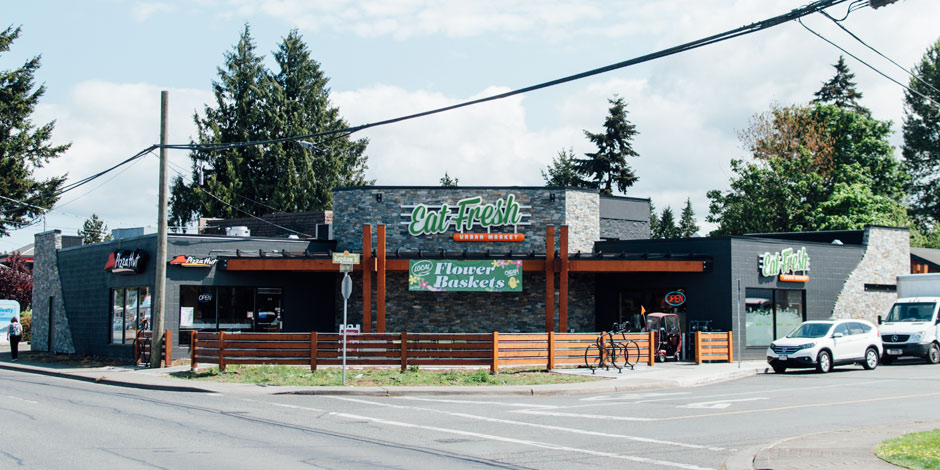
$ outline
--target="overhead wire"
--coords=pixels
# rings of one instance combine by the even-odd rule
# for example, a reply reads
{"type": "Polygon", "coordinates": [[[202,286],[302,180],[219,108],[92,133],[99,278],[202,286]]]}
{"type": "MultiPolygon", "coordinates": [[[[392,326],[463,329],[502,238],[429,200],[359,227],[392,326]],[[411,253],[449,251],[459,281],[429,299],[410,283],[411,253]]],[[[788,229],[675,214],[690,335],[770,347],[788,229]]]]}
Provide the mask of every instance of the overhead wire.
{"type": "Polygon", "coordinates": [[[920,97],[936,106],[940,109],[940,103],[925,95],[917,91],[912,89],[863,60],[822,35],[803,23],[801,19],[797,19],[798,23],[805,29],[818,37],[869,68],[885,78],[900,86],[909,92],[920,97]]]}
{"type": "Polygon", "coordinates": [[[845,18],[841,20],[837,20],[824,11],[819,12],[831,20],[840,28],[860,43],[883,58],[887,60],[910,76],[940,95],[940,90],[934,87],[928,82],[922,79],[908,69],[902,66],[895,61],[867,43],[843,25],[841,23],[845,18]]]}

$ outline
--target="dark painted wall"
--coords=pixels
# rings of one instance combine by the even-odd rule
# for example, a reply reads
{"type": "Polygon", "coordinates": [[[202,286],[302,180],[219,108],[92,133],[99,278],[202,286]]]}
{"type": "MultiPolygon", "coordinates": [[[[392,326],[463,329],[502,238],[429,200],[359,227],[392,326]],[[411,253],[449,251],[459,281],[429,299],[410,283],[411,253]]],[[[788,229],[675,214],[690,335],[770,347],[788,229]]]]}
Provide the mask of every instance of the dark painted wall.
{"type": "MultiPolygon", "coordinates": [[[[59,250],[58,261],[66,310],[76,352],[111,357],[132,357],[131,345],[109,344],[110,326],[110,289],[125,287],[154,286],[156,241],[155,234],[140,237],[59,250]],[[141,249],[149,254],[145,271],[139,274],[122,275],[109,273],[103,269],[110,253],[119,250],[141,249]]],[[[179,294],[181,285],[242,286],[253,287],[278,287],[282,289],[283,331],[336,331],[333,315],[335,275],[327,273],[259,272],[227,272],[218,263],[212,268],[185,268],[177,266],[167,266],[167,288],[165,302],[165,328],[175,333],[174,343],[179,343],[179,294]]],[[[219,237],[171,236],[168,241],[168,259],[181,255],[206,256],[233,255],[236,248],[243,251],[259,250],[317,251],[323,248],[316,244],[299,240],[271,240],[219,237]]],[[[174,355],[188,354],[188,344],[175,349],[174,355]]]]}

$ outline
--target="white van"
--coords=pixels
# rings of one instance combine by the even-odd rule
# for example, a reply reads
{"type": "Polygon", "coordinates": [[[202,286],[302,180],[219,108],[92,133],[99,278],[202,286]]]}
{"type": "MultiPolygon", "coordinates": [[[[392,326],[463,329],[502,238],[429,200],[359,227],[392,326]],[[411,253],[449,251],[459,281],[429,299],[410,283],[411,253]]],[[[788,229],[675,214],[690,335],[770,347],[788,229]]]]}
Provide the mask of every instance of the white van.
{"type": "Polygon", "coordinates": [[[933,364],[940,363],[940,320],[937,313],[940,308],[940,274],[914,274],[898,276],[897,288],[898,298],[885,318],[879,317],[879,327],[885,348],[882,363],[889,364],[897,358],[907,356],[920,357],[933,364]]]}

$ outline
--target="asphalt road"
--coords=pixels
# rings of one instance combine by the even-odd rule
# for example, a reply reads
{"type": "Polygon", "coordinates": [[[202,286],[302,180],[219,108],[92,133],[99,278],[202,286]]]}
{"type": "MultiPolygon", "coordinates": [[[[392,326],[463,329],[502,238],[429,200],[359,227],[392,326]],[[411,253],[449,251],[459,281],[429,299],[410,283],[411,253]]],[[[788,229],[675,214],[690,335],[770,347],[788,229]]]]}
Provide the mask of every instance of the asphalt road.
{"type": "Polygon", "coordinates": [[[249,395],[170,392],[134,389],[0,370],[0,468],[57,468],[90,469],[165,468],[462,469],[466,468],[555,469],[594,468],[681,469],[720,468],[725,459],[739,450],[803,435],[875,425],[887,426],[940,419],[940,367],[906,363],[865,371],[858,367],[842,367],[827,375],[796,371],[782,375],[768,374],[707,386],[611,395],[529,397],[370,397],[290,395],[249,395]]]}

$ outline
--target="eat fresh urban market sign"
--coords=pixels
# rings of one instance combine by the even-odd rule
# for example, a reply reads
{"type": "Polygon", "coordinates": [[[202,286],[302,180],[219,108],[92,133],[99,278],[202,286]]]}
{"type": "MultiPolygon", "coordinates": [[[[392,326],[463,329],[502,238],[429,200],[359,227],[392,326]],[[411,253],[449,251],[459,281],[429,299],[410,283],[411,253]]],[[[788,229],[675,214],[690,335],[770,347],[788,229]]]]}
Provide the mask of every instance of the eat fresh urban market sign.
{"type": "Polygon", "coordinates": [[[518,260],[409,260],[409,291],[458,292],[522,292],[522,261],[518,260]]]}
{"type": "Polygon", "coordinates": [[[778,276],[780,281],[799,282],[805,282],[809,281],[809,276],[805,273],[810,270],[810,259],[805,247],[801,247],[798,251],[791,248],[787,248],[775,253],[766,252],[759,257],[759,265],[762,275],[767,277],[778,276]],[[804,274],[794,274],[801,271],[804,274]]]}
{"type": "Polygon", "coordinates": [[[498,199],[493,203],[484,204],[481,196],[471,197],[459,200],[454,207],[444,203],[438,210],[434,210],[423,204],[417,204],[412,211],[408,231],[413,236],[440,234],[447,232],[453,223],[456,231],[460,232],[472,230],[475,225],[484,228],[519,224],[522,218],[521,209],[513,194],[509,194],[505,199],[498,199]],[[455,207],[456,213],[451,213],[455,207]]]}

